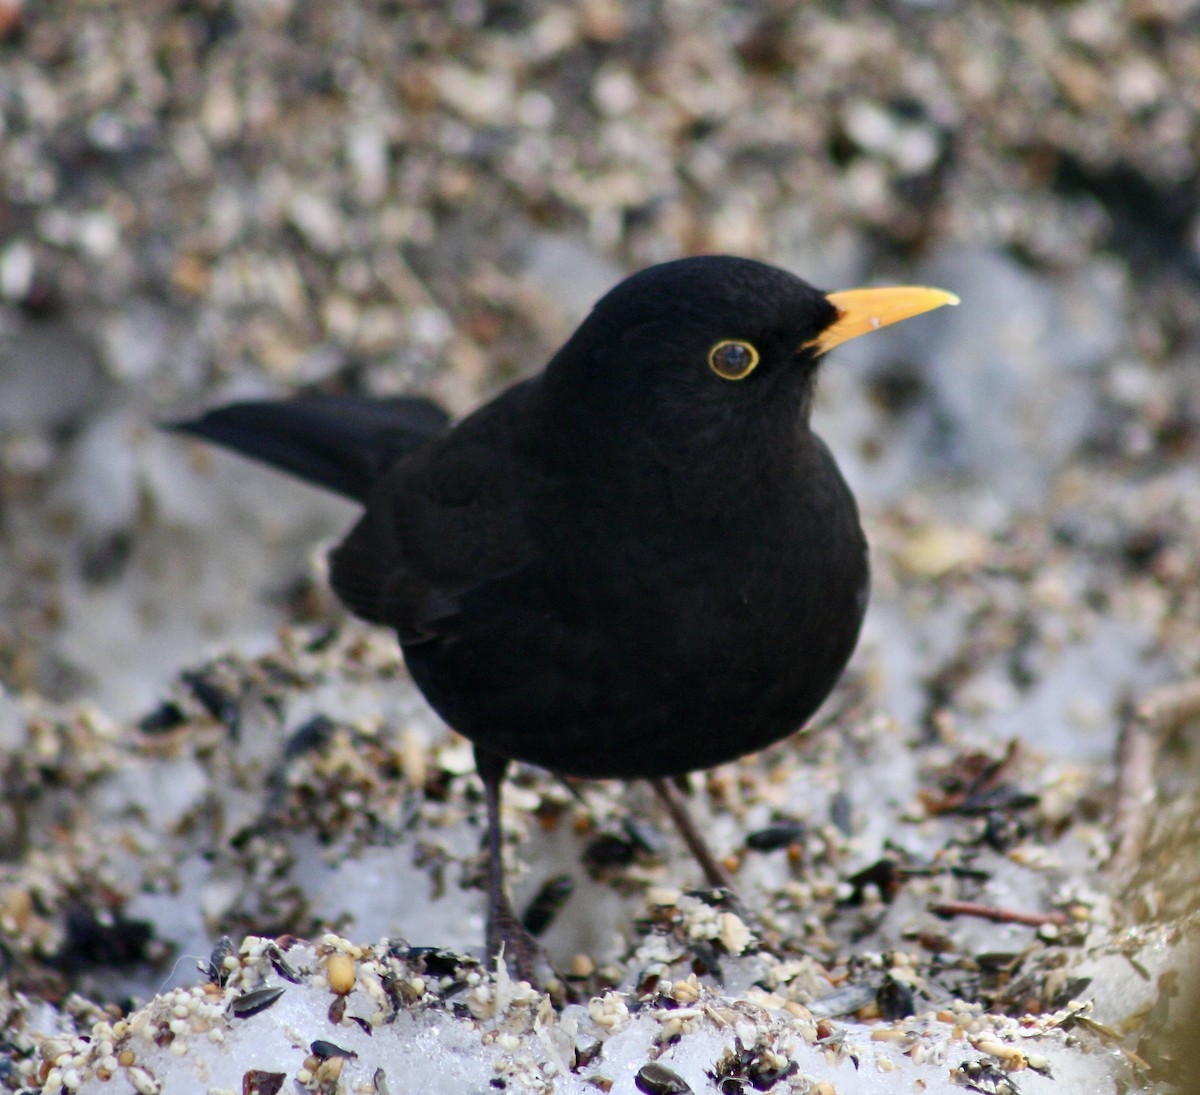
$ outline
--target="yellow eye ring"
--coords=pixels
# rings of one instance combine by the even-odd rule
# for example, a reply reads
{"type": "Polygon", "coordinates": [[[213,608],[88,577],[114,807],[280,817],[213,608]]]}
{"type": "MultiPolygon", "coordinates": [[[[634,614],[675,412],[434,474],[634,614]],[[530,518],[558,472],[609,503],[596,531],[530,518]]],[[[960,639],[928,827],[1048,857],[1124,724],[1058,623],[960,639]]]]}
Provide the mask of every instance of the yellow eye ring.
{"type": "Polygon", "coordinates": [[[708,364],[714,373],[726,380],[740,380],[749,375],[759,363],[759,353],[752,344],[738,340],[722,340],[711,348],[708,355],[708,364]]]}

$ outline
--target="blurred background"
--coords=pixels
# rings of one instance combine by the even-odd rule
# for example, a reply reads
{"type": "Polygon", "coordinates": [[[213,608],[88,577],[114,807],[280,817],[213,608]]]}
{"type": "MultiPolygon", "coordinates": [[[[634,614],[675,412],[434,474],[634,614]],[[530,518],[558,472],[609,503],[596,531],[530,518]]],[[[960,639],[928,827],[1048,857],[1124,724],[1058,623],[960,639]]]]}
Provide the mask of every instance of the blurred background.
{"type": "MultiPolygon", "coordinates": [[[[225,399],[302,391],[428,392],[458,414],[543,363],[597,297],[629,270],[689,253],[726,251],[778,263],[825,289],[914,280],[954,290],[964,303],[838,351],[823,371],[818,421],[863,505],[877,575],[865,638],[835,709],[881,713],[902,741],[1021,741],[1039,756],[1086,766],[1072,779],[1100,841],[1117,736],[1133,704],[1154,688],[1193,680],[1200,671],[1200,10],[1195,0],[1089,0],[1052,4],[925,0],[841,4],[656,0],[386,2],[278,0],[123,0],[107,3],[0,0],[0,684],[0,723],[7,777],[30,791],[28,711],[90,710],[110,741],[160,709],[182,670],[230,650],[251,657],[274,651],[282,624],[338,625],[342,618],[321,584],[322,552],[354,515],[349,505],[157,430],[158,424],[225,399]]],[[[1180,735],[1163,788],[1159,853],[1142,863],[1143,881],[1173,864],[1191,828],[1192,746],[1180,735]]],[[[1191,912],[1196,888],[1185,876],[1124,909],[1150,919],[1191,912]]],[[[39,842],[15,807],[4,815],[16,865],[39,842]]]]}

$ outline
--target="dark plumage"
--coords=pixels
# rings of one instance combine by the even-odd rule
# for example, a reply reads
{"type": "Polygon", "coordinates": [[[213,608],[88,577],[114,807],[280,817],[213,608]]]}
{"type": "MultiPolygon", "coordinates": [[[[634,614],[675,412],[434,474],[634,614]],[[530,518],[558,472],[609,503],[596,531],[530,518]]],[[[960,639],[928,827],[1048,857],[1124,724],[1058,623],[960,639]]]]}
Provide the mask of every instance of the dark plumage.
{"type": "Polygon", "coordinates": [[[534,950],[511,916],[501,885],[498,834],[499,783],[509,758],[575,776],[657,779],[714,765],[762,748],[802,726],[832,689],[855,646],[867,600],[867,552],[853,499],[825,445],[808,427],[820,355],[839,341],[955,300],[935,289],[866,290],[827,295],[780,269],[734,257],[701,257],[655,266],[629,278],[604,297],[540,375],[516,384],[450,430],[441,411],[424,401],[334,397],[228,406],[176,427],[251,455],[362,501],[365,513],[331,557],[331,585],[354,614],[396,630],[416,684],[447,723],[473,741],[490,797],[493,867],[489,947],[505,943],[521,974],[531,974],[534,950]]]}

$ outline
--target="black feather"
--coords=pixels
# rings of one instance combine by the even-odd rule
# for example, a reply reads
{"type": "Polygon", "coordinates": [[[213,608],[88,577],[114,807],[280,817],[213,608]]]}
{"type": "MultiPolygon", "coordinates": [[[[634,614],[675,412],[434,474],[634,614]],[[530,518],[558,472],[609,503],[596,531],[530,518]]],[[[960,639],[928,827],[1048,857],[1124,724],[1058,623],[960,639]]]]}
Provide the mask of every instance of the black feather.
{"type": "Polygon", "coordinates": [[[382,399],[354,396],[308,396],[291,400],[243,402],[211,410],[197,419],[169,423],[165,428],[198,436],[360,502],[364,500],[372,485],[403,456],[448,429],[449,418],[442,409],[425,399],[410,397],[382,399]]]}

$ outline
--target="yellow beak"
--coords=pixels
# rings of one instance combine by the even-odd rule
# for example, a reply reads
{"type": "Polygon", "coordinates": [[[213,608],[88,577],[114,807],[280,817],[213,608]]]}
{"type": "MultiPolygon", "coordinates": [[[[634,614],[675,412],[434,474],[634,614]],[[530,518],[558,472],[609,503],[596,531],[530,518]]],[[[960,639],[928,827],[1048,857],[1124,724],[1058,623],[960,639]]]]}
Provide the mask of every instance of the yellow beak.
{"type": "Polygon", "coordinates": [[[937,288],[913,286],[899,286],[838,291],[827,294],[826,299],[839,311],[839,316],[821,335],[807,343],[801,348],[814,348],[819,355],[825,353],[834,347],[856,337],[946,305],[956,305],[961,302],[955,294],[937,288]]]}

